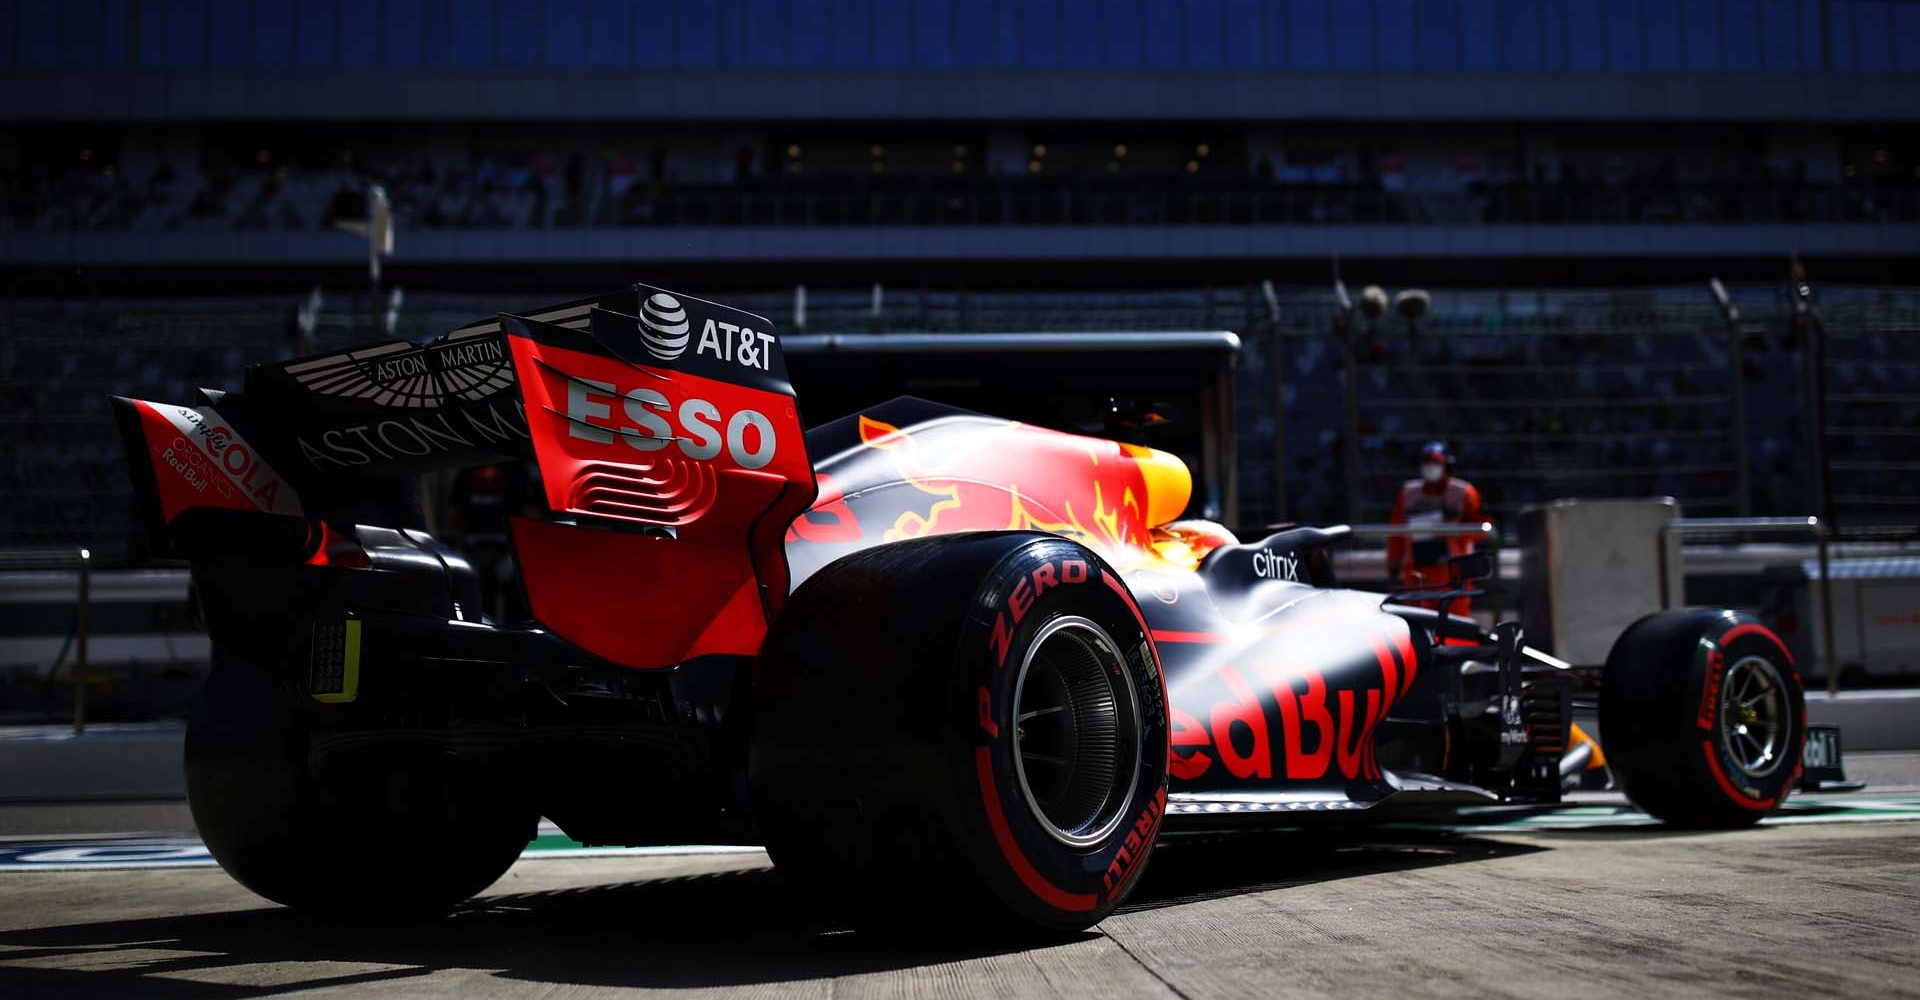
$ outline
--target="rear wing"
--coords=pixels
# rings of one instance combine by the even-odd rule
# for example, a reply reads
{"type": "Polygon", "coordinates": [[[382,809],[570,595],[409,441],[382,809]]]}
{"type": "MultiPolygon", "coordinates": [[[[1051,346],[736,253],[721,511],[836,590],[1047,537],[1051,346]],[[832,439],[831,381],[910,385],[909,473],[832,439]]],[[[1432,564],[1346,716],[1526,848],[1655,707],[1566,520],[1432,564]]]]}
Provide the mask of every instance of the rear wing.
{"type": "Polygon", "coordinates": [[[710,654],[753,655],[790,587],[783,534],[814,500],[816,484],[795,399],[772,325],[760,317],[644,286],[635,315],[593,307],[583,327],[503,316],[525,416],[552,521],[514,520],[514,545],[535,617],[571,641],[620,663],[675,662],[710,654]],[[625,531],[595,530],[612,524],[625,531]]]}
{"type": "Polygon", "coordinates": [[[192,554],[251,549],[264,555],[309,555],[312,529],[300,495],[281,472],[213,404],[219,395],[207,393],[200,405],[191,406],[109,397],[127,452],[135,497],[151,553],[164,557],[186,557],[192,554]]]}
{"type": "MultiPolygon", "coordinates": [[[[227,550],[268,557],[316,554],[324,519],[416,527],[422,518],[410,490],[395,490],[390,481],[438,469],[533,458],[502,323],[498,318],[468,325],[424,345],[392,340],[300,359],[249,366],[240,393],[203,391],[195,406],[112,397],[150,554],[182,559],[227,550]]],[[[586,299],[534,312],[543,320],[585,326],[587,313],[603,299],[586,299]]]]}
{"type": "MultiPolygon", "coordinates": [[[[250,367],[244,394],[257,409],[267,410],[265,445],[314,475],[401,475],[532,457],[530,435],[522,406],[503,316],[468,325],[424,345],[392,340],[328,354],[250,367]]],[[[636,292],[564,303],[528,314],[526,320],[574,329],[585,328],[592,309],[604,305],[637,306],[636,292]]]]}
{"type": "Polygon", "coordinates": [[[469,325],[424,345],[393,341],[249,369],[241,393],[209,393],[194,407],[116,398],[115,405],[154,552],[177,557],[223,550],[251,557],[324,559],[324,540],[359,523],[411,528],[422,521],[412,479],[434,469],[535,460],[547,516],[513,520],[514,545],[534,616],[553,631],[597,655],[632,666],[659,666],[713,653],[751,654],[788,589],[783,532],[814,500],[814,477],[778,338],[765,318],[648,286],[469,325]]]}

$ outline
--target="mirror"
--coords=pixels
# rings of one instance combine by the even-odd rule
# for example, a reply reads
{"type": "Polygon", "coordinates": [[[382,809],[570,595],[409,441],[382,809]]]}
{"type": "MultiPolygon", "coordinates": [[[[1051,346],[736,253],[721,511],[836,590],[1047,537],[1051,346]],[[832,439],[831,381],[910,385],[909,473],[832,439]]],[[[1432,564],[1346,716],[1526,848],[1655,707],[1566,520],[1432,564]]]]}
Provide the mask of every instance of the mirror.
{"type": "Polygon", "coordinates": [[[1491,577],[1494,572],[1493,554],[1487,552],[1476,552],[1452,557],[1447,562],[1453,578],[1456,582],[1466,582],[1491,577]]]}

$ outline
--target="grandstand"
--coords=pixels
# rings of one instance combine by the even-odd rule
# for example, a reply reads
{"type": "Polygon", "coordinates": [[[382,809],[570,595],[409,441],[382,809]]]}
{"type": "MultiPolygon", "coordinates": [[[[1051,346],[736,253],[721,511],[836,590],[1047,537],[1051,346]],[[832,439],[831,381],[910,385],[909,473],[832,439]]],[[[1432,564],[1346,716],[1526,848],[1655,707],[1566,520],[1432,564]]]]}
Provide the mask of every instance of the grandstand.
{"type": "Polygon", "coordinates": [[[383,184],[404,234],[392,273],[407,287],[455,291],[465,281],[571,288],[625,278],[636,261],[670,284],[714,286],[713,265],[754,265],[728,288],[847,283],[848,266],[894,284],[977,288],[1318,283],[1328,254],[1377,261],[1425,284],[1622,283],[1722,275],[1765,281],[1796,251],[1827,281],[1900,282],[1920,255],[1920,5],[1878,0],[845,0],[5,0],[0,18],[0,255],[21,291],[64,294],[299,292],[321,272],[337,280],[361,253],[330,226],[383,184]]]}
{"type": "MultiPolygon", "coordinates": [[[[849,227],[1094,225],[1135,226],[1654,224],[1725,223],[1912,223],[1920,220],[1920,186],[1910,178],[1817,180],[1784,174],[1687,180],[1617,167],[1607,176],[1581,177],[1577,166],[1554,178],[1473,167],[1408,188],[1405,176],[1337,165],[1324,171],[1300,167],[1297,177],[1276,176],[1270,159],[1235,165],[1209,161],[1207,176],[1181,177],[1179,168],[1141,168],[1138,137],[1103,154],[1112,168],[1102,178],[1098,162],[1065,165],[1065,175],[985,173],[964,153],[951,161],[956,171],[872,172],[895,161],[872,156],[865,177],[792,173],[806,162],[796,156],[763,177],[761,140],[747,150],[748,165],[725,184],[674,179],[639,168],[630,154],[605,154],[588,161],[581,141],[566,155],[528,154],[504,160],[467,150],[436,150],[438,162],[318,167],[284,162],[269,148],[251,163],[179,173],[170,160],[153,164],[145,176],[127,177],[86,158],[0,171],[0,227],[35,231],[323,231],[355,209],[367,183],[381,183],[392,199],[397,220],[409,230],[557,229],[639,227],[849,227]]],[[[1450,143],[1455,157],[1479,160],[1486,152],[1467,134],[1450,143]]],[[[331,139],[347,160],[359,138],[345,130],[331,139]]],[[[1062,169],[1059,155],[1029,161],[1062,169]]]]}

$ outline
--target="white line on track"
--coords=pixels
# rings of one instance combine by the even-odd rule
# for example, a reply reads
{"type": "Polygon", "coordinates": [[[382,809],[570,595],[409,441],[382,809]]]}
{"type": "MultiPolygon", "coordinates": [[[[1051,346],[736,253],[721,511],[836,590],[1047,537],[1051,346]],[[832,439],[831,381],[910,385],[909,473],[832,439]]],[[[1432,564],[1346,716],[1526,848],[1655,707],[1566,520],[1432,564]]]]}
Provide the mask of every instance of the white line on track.
{"type": "MultiPolygon", "coordinates": [[[[213,867],[216,863],[198,838],[151,836],[37,837],[0,840],[0,872],[54,872],[213,867]]],[[[1605,829],[1648,829],[1658,822],[1622,804],[1581,802],[1561,809],[1502,820],[1492,806],[1477,823],[1468,815],[1458,822],[1438,825],[1466,834],[1486,834],[1605,829]]],[[[1920,794],[1886,795],[1868,798],[1856,798],[1846,795],[1796,795],[1780,811],[1762,821],[1767,825],[1798,825],[1900,821],[1920,821],[1920,794]]],[[[521,855],[521,861],[578,859],[745,855],[760,854],[760,847],[732,845],[684,845],[641,847],[587,847],[567,842],[553,843],[564,835],[551,823],[541,822],[538,840],[521,855]]]]}
{"type": "MultiPolygon", "coordinates": [[[[108,871],[113,870],[210,867],[217,864],[200,841],[192,838],[161,838],[141,840],[75,841],[41,838],[34,842],[0,846],[0,872],[108,871]]],[[[577,847],[532,848],[521,855],[521,861],[621,857],[662,857],[761,854],[759,847],[731,845],[677,845],[627,848],[611,847],[577,847]]]]}

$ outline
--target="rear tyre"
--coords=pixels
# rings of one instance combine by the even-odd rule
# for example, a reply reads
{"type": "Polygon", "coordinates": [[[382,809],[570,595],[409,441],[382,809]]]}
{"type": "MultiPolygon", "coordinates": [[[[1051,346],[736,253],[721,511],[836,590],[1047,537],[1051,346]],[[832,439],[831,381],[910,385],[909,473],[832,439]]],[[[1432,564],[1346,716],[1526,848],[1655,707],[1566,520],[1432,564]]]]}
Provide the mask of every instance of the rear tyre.
{"type": "Polygon", "coordinates": [[[381,753],[379,767],[355,767],[320,776],[309,765],[310,729],[295,702],[272,673],[216,652],[216,665],[188,722],[186,768],[189,804],[199,833],[216,860],[236,881],[269,900],[306,911],[335,915],[416,916],[437,914],[490,885],[510,867],[533,834],[537,816],[527,807],[504,798],[482,775],[446,756],[396,760],[381,753]]]}
{"type": "Polygon", "coordinates": [[[1799,774],[1805,730],[1805,702],[1800,676],[1781,639],[1750,616],[1728,611],[1691,609],[1647,615],[1624,632],[1611,650],[1602,677],[1600,720],[1604,753],[1630,800],[1642,810],[1675,826],[1730,829],[1755,823],[1784,799],[1799,774]]]}
{"type": "Polygon", "coordinates": [[[1061,932],[1089,927],[1113,911],[1134,887],[1153,848],[1164,809],[1168,758],[1165,699],[1159,665],[1139,611],[1119,579],[1089,549],[1054,536],[1007,532],[948,536],[885,545],[849,556],[820,571],[795,592],[768,639],[755,675],[751,776],[757,819],[779,871],[865,929],[893,930],[938,926],[975,936],[1061,932]]]}

